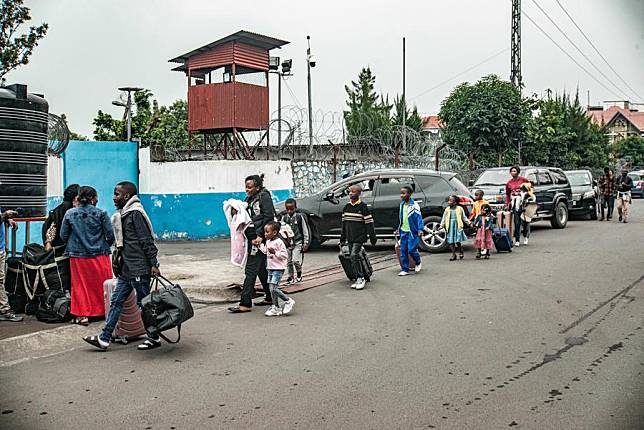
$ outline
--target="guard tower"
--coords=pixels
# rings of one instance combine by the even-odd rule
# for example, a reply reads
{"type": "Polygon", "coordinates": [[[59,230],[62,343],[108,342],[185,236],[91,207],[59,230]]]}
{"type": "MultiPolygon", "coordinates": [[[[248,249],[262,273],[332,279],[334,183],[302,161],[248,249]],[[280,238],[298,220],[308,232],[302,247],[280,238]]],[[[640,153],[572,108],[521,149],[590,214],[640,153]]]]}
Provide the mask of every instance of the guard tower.
{"type": "Polygon", "coordinates": [[[289,42],[245,31],[240,31],[170,60],[181,65],[171,70],[184,72],[188,79],[188,123],[189,133],[203,133],[206,144],[212,142],[216,152],[225,159],[251,159],[252,156],[243,132],[266,130],[269,124],[269,50],[279,48],[289,42]]]}

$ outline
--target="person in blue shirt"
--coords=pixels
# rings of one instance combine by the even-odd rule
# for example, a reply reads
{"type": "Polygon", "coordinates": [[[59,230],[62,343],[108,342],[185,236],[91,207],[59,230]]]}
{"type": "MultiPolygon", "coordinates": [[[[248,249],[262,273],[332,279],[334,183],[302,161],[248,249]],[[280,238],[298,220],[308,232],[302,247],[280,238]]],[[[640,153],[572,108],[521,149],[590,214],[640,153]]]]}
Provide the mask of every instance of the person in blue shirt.
{"type": "Polygon", "coordinates": [[[421,258],[418,247],[424,231],[424,224],[419,205],[413,200],[412,195],[413,191],[411,187],[406,185],[402,187],[400,192],[401,200],[399,211],[399,226],[398,230],[400,235],[400,255],[402,270],[398,275],[405,276],[409,274],[410,266],[410,256],[415,260],[415,272],[420,272],[422,268],[421,258]]]}
{"type": "Polygon", "coordinates": [[[17,215],[15,211],[7,211],[3,212],[0,208],[0,321],[5,321],[18,322],[23,320],[23,317],[15,314],[10,307],[4,286],[5,270],[6,248],[5,226],[8,225],[17,230],[17,223],[12,219],[17,215]]]}

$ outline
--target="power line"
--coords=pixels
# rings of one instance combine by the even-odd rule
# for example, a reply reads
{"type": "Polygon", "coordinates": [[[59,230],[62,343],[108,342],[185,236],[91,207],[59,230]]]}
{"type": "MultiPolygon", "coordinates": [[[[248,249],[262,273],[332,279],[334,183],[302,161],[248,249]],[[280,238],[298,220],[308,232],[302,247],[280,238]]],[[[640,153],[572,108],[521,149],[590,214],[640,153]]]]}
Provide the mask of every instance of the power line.
{"type": "Polygon", "coordinates": [[[504,49],[491,56],[476,64],[453,76],[430,88],[424,91],[409,99],[409,100],[413,100],[427,93],[436,89],[457,78],[480,66],[485,63],[488,62],[506,52],[510,49],[505,47],[504,49]]]}
{"type": "Polygon", "coordinates": [[[285,78],[283,81],[292,98],[295,102],[296,106],[301,109],[301,106],[295,94],[290,87],[287,82],[285,78]]]}
{"type": "Polygon", "coordinates": [[[598,68],[595,64],[575,43],[561,28],[550,16],[539,4],[536,0],[531,0],[536,6],[546,17],[568,41],[588,62],[592,66],[615,88],[624,95],[628,98],[625,92],[612,81],[602,70],[598,68]]]}
{"type": "Polygon", "coordinates": [[[572,61],[590,77],[603,87],[608,91],[614,95],[620,96],[616,94],[613,90],[607,87],[604,83],[599,80],[593,75],[573,57],[553,39],[550,35],[531,18],[525,11],[522,11],[523,15],[536,27],[556,46],[572,61]]]}
{"type": "Polygon", "coordinates": [[[612,66],[593,43],[576,22],[564,7],[559,1],[560,0],[555,0],[559,6],[564,12],[587,41],[606,64],[613,72],[626,86],[629,90],[641,100],[644,100],[644,98],[639,95],[621,76],[612,66]]]}

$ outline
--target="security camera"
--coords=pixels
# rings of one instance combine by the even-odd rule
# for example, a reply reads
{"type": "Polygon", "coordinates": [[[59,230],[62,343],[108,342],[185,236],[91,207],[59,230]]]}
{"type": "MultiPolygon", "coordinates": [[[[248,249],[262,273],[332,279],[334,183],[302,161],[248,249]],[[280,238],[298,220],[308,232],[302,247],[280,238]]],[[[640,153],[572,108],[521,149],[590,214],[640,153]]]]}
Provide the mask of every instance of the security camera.
{"type": "Polygon", "coordinates": [[[316,60],[315,56],[311,55],[310,57],[309,55],[308,61],[311,67],[315,67],[316,65],[316,60]]]}

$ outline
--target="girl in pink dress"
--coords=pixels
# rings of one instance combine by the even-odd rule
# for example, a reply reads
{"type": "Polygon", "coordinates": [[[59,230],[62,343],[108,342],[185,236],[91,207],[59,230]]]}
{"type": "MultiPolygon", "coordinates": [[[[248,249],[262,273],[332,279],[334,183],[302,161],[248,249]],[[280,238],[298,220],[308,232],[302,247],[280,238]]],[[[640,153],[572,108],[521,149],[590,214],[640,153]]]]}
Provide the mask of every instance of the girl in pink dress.
{"type": "Polygon", "coordinates": [[[492,231],[494,227],[494,218],[492,215],[491,207],[487,204],[481,206],[481,213],[476,218],[474,224],[477,230],[475,241],[475,246],[478,251],[476,257],[479,260],[483,254],[485,259],[489,259],[490,251],[493,246],[492,231]]]}

